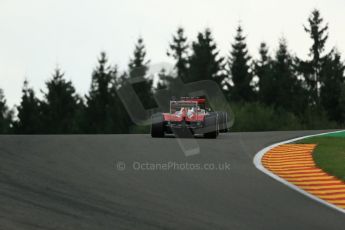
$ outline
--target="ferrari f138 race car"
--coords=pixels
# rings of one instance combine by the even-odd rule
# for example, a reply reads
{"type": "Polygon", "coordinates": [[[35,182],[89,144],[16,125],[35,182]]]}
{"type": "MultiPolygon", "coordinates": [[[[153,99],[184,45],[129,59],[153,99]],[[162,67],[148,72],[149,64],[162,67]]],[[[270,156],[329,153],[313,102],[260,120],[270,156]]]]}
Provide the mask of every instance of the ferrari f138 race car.
{"type": "Polygon", "coordinates": [[[157,113],[152,116],[151,133],[151,137],[163,137],[167,134],[173,134],[178,137],[187,137],[197,135],[202,135],[207,138],[216,138],[220,133],[224,133],[228,131],[228,114],[225,112],[213,112],[206,104],[206,98],[195,98],[183,97],[179,100],[170,100],[170,113],[157,113]]]}

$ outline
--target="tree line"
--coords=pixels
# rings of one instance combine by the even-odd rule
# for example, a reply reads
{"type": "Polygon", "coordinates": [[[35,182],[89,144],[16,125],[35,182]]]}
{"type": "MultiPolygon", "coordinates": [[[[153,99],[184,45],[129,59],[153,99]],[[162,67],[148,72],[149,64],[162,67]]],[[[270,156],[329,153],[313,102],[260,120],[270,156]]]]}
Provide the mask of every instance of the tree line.
{"type": "MultiPolygon", "coordinates": [[[[289,50],[288,44],[285,38],[280,39],[277,47],[273,53],[265,42],[261,43],[258,50],[258,58],[254,58],[249,54],[243,29],[241,25],[237,27],[236,34],[226,57],[221,56],[210,29],[206,29],[198,34],[196,40],[190,42],[186,36],[183,28],[178,28],[169,45],[167,55],[174,60],[177,78],[187,83],[202,80],[211,80],[217,82],[233,107],[237,120],[233,129],[242,131],[251,130],[321,128],[341,127],[345,122],[345,87],[344,76],[345,66],[340,53],[335,47],[327,53],[325,49],[328,38],[328,24],[324,22],[319,10],[315,9],[311,13],[304,27],[305,34],[311,38],[311,45],[308,58],[304,59],[298,57],[289,50]]],[[[91,85],[88,93],[83,97],[78,95],[71,81],[66,80],[63,72],[60,68],[55,69],[51,79],[46,82],[46,88],[43,92],[43,98],[39,100],[26,79],[23,86],[20,105],[16,106],[17,115],[14,117],[14,109],[9,109],[2,91],[0,89],[0,133],[30,134],[81,133],[131,133],[140,130],[134,125],[117,93],[125,80],[146,76],[150,63],[147,56],[143,39],[139,38],[136,44],[126,72],[120,73],[115,65],[109,64],[106,53],[101,53],[96,67],[93,71],[91,85]]],[[[154,94],[157,89],[171,88],[176,81],[176,77],[170,76],[163,68],[159,75],[159,83],[154,87],[152,78],[147,77],[143,81],[132,86],[146,108],[155,108],[154,94]]]]}

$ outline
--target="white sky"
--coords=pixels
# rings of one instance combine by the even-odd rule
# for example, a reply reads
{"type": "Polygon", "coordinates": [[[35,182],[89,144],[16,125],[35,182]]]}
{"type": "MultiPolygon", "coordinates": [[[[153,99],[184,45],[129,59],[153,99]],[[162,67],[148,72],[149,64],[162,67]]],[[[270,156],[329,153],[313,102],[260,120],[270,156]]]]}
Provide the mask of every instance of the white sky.
{"type": "Polygon", "coordinates": [[[345,15],[345,0],[240,0],[112,0],[0,0],[0,88],[4,89],[9,106],[19,103],[23,81],[25,77],[29,79],[30,83],[38,93],[40,89],[44,89],[44,82],[48,80],[57,64],[66,72],[66,77],[72,80],[79,93],[83,95],[89,90],[92,69],[95,67],[99,53],[103,50],[108,53],[111,62],[118,65],[121,70],[125,69],[132,52],[134,44],[139,35],[143,37],[147,48],[148,56],[152,63],[161,62],[172,62],[165,54],[172,35],[181,24],[185,29],[190,41],[195,39],[197,33],[207,27],[211,28],[222,54],[228,54],[235,30],[239,22],[243,25],[250,52],[255,57],[260,41],[266,41],[273,51],[277,45],[278,40],[282,35],[287,38],[290,49],[301,57],[305,57],[311,44],[302,27],[314,7],[320,9],[322,15],[330,27],[330,36],[328,47],[336,46],[341,52],[345,53],[345,33],[344,29],[345,15]]]}

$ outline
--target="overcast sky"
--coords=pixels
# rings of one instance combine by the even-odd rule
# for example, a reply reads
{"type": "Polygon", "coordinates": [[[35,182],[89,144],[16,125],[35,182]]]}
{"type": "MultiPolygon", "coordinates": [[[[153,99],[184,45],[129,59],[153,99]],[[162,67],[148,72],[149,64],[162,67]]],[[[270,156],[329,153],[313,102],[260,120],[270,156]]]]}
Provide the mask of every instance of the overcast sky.
{"type": "Polygon", "coordinates": [[[251,55],[256,56],[260,41],[266,41],[273,52],[275,48],[279,38],[285,36],[292,51],[302,57],[306,56],[311,43],[303,28],[310,13],[313,8],[318,8],[330,27],[330,36],[328,47],[336,46],[341,52],[345,53],[345,4],[344,0],[232,0],[93,0],[0,0],[0,88],[4,89],[9,106],[20,103],[21,90],[24,78],[28,79],[37,92],[44,87],[44,82],[48,80],[57,64],[65,71],[67,78],[72,80],[79,93],[83,95],[88,91],[91,73],[96,64],[99,53],[103,50],[107,52],[111,62],[118,65],[121,70],[125,69],[133,49],[134,44],[138,36],[143,36],[147,49],[147,54],[152,63],[173,61],[166,56],[166,52],[171,36],[178,26],[183,26],[190,40],[194,40],[197,33],[207,27],[211,28],[222,54],[227,55],[237,26],[239,22],[243,25],[251,55]]]}

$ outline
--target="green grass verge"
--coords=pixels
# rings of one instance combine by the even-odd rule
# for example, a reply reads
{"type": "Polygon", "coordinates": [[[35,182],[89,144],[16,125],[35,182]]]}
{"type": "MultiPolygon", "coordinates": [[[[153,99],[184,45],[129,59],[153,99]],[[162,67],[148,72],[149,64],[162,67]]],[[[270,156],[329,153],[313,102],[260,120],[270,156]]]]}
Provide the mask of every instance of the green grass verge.
{"type": "Polygon", "coordinates": [[[329,134],[321,136],[309,138],[299,141],[296,143],[313,144],[318,144],[313,154],[313,157],[318,167],[319,167],[330,174],[344,181],[345,181],[345,132],[341,133],[335,134],[329,134]]]}

